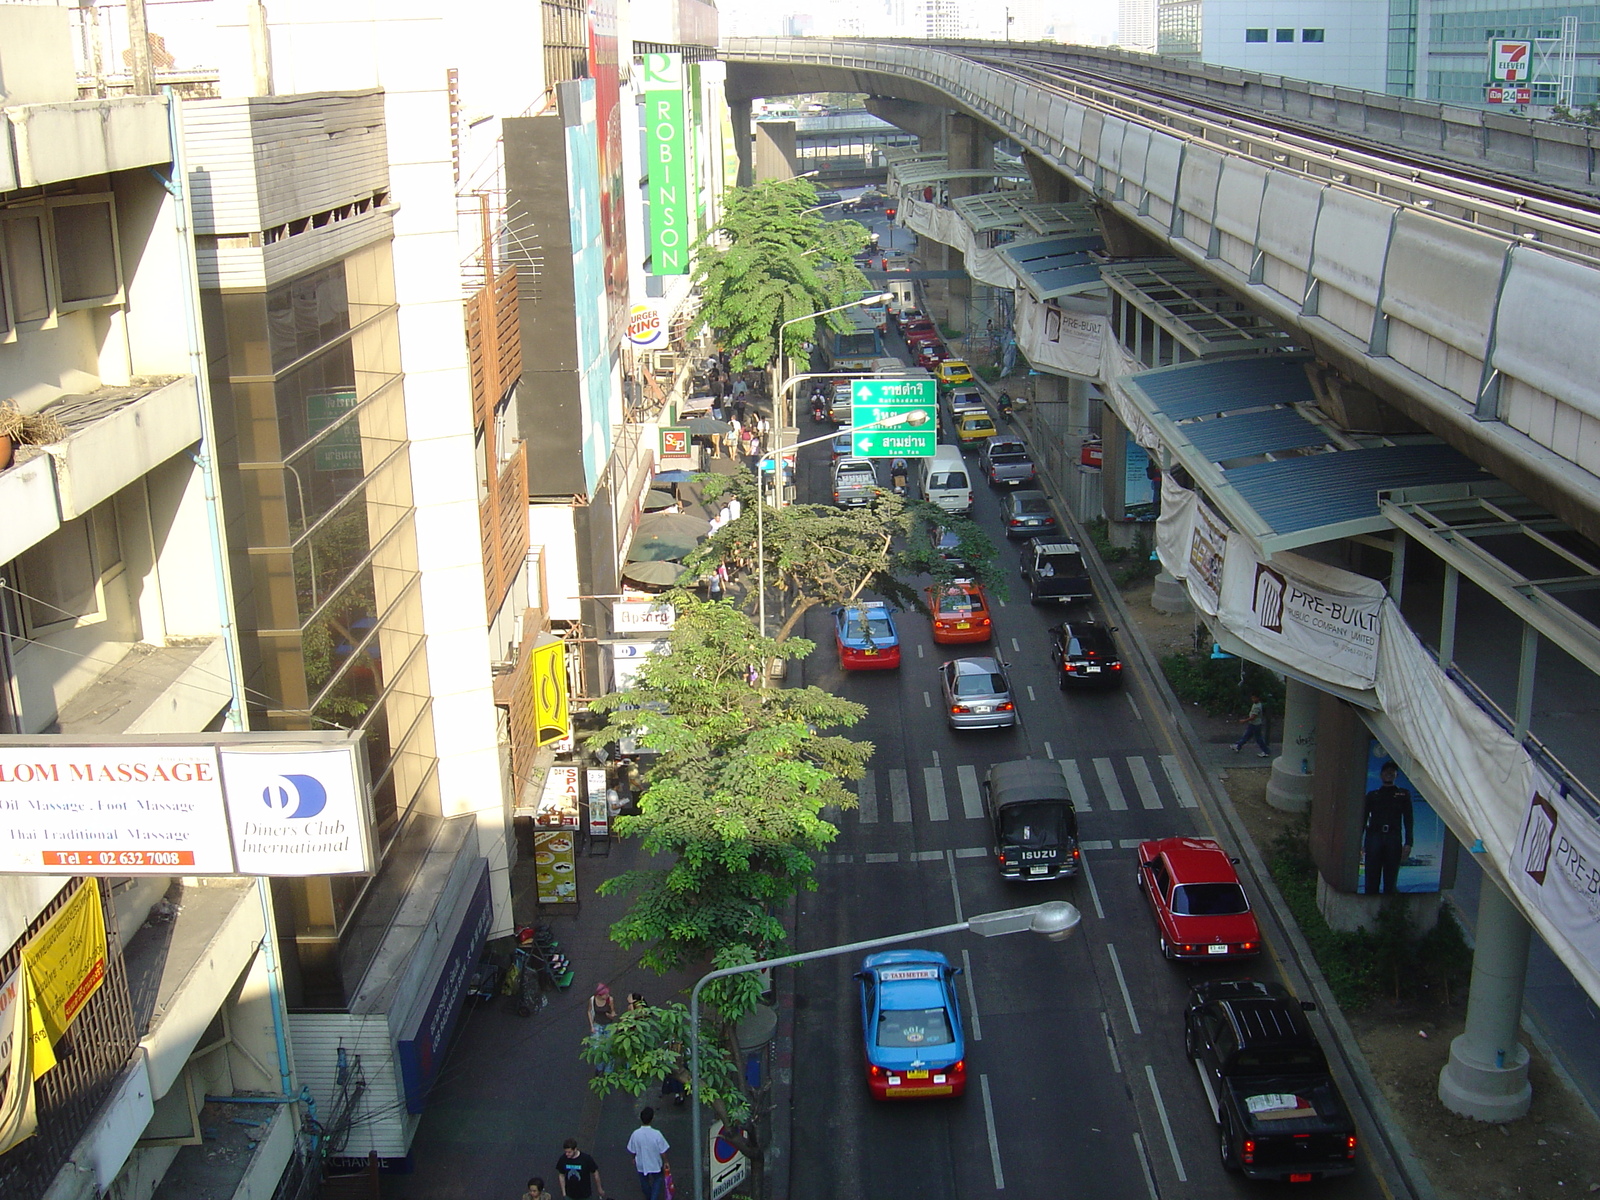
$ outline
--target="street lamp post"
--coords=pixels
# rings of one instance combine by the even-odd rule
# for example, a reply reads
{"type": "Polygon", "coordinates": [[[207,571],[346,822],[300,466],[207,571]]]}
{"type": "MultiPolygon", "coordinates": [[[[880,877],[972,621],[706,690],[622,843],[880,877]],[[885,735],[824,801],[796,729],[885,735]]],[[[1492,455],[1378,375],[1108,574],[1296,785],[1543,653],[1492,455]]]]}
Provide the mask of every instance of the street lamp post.
{"type": "Polygon", "coordinates": [[[699,1006],[701,989],[710,981],[779,966],[851,954],[955,932],[970,932],[989,937],[1027,931],[1036,932],[1053,941],[1065,940],[1081,922],[1081,914],[1075,906],[1063,901],[1050,901],[1045,903],[978,915],[964,921],[711,971],[701,978],[692,988],[690,1009],[691,1077],[690,1102],[693,1108],[693,1162],[696,1200],[704,1200],[704,1171],[699,1088],[699,1006]]]}
{"type": "MultiPolygon", "coordinates": [[[[784,332],[787,326],[855,307],[880,303],[887,303],[893,299],[893,295],[889,293],[879,293],[836,306],[791,319],[780,324],[777,339],[777,355],[774,366],[774,384],[772,391],[774,406],[774,418],[778,417],[777,406],[779,394],[784,381],[782,375],[784,332]]],[[[797,423],[791,421],[786,423],[786,428],[797,423]]]]}
{"type": "MultiPolygon", "coordinates": [[[[770,449],[758,458],[756,466],[758,535],[758,626],[761,638],[765,638],[767,629],[766,618],[764,539],[764,492],[765,464],[769,458],[774,460],[775,487],[780,498],[783,485],[781,466],[777,458],[784,451],[792,451],[832,439],[835,434],[827,434],[786,447],[770,449]]],[[[916,427],[927,423],[928,418],[926,412],[916,411],[893,416],[855,428],[863,430],[896,428],[903,425],[916,427]]]]}

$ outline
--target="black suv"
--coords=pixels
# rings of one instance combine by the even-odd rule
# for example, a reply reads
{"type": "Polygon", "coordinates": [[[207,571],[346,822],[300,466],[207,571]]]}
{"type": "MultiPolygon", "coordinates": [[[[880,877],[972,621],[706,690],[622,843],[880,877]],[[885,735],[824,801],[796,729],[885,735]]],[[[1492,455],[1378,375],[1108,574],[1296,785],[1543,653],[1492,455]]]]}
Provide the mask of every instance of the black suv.
{"type": "Polygon", "coordinates": [[[1069,621],[1048,630],[1052,639],[1051,656],[1057,669],[1058,683],[1063,690],[1073,686],[1102,687],[1116,687],[1122,683],[1123,664],[1112,636],[1115,627],[1102,626],[1090,621],[1069,621]]]}

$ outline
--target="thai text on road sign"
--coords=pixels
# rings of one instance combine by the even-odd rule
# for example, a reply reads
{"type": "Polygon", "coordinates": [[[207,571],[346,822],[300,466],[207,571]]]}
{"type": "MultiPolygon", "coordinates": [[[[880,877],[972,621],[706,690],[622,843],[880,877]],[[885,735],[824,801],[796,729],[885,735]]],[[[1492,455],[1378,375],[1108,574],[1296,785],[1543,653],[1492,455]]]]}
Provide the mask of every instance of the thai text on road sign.
{"type": "Polygon", "coordinates": [[[932,378],[878,378],[852,381],[852,453],[858,456],[894,458],[931,457],[935,452],[937,439],[936,386],[932,378]]]}

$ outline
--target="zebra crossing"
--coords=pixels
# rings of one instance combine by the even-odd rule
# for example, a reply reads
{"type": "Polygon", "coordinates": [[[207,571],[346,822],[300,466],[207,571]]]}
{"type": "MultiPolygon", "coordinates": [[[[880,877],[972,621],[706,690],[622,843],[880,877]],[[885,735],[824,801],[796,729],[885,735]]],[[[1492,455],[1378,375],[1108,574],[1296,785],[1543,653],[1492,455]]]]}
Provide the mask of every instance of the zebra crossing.
{"type": "MultiPolygon", "coordinates": [[[[921,768],[920,793],[913,795],[912,772],[900,768],[868,772],[857,784],[858,806],[853,814],[829,811],[831,819],[863,825],[904,824],[915,822],[949,823],[954,817],[969,820],[983,818],[982,794],[977,767],[962,764],[953,768],[954,788],[949,787],[952,768],[936,765],[921,768]]],[[[1075,808],[1080,813],[1130,811],[1130,795],[1143,811],[1163,810],[1170,805],[1191,810],[1199,806],[1175,755],[1154,756],[1132,755],[1120,757],[1092,757],[1086,764],[1077,759],[1054,759],[1061,772],[1075,808]],[[1096,786],[1091,796],[1090,778],[1096,786]]]]}

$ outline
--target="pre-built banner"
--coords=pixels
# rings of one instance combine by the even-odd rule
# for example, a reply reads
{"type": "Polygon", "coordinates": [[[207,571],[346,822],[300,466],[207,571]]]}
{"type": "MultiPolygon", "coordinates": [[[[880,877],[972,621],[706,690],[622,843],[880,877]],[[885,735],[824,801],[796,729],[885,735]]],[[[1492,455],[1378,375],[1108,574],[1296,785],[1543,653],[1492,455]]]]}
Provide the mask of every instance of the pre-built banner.
{"type": "Polygon", "coordinates": [[[1234,533],[1227,540],[1218,610],[1228,630],[1241,640],[1311,678],[1354,689],[1371,690],[1377,673],[1380,617],[1385,591],[1381,582],[1288,553],[1279,553],[1268,563],[1258,557],[1249,539],[1234,533]]]}
{"type": "Polygon", "coordinates": [[[1564,795],[1545,771],[1533,768],[1534,786],[1528,801],[1509,874],[1515,888],[1580,948],[1590,962],[1600,962],[1600,824],[1576,803],[1564,795]]]}

